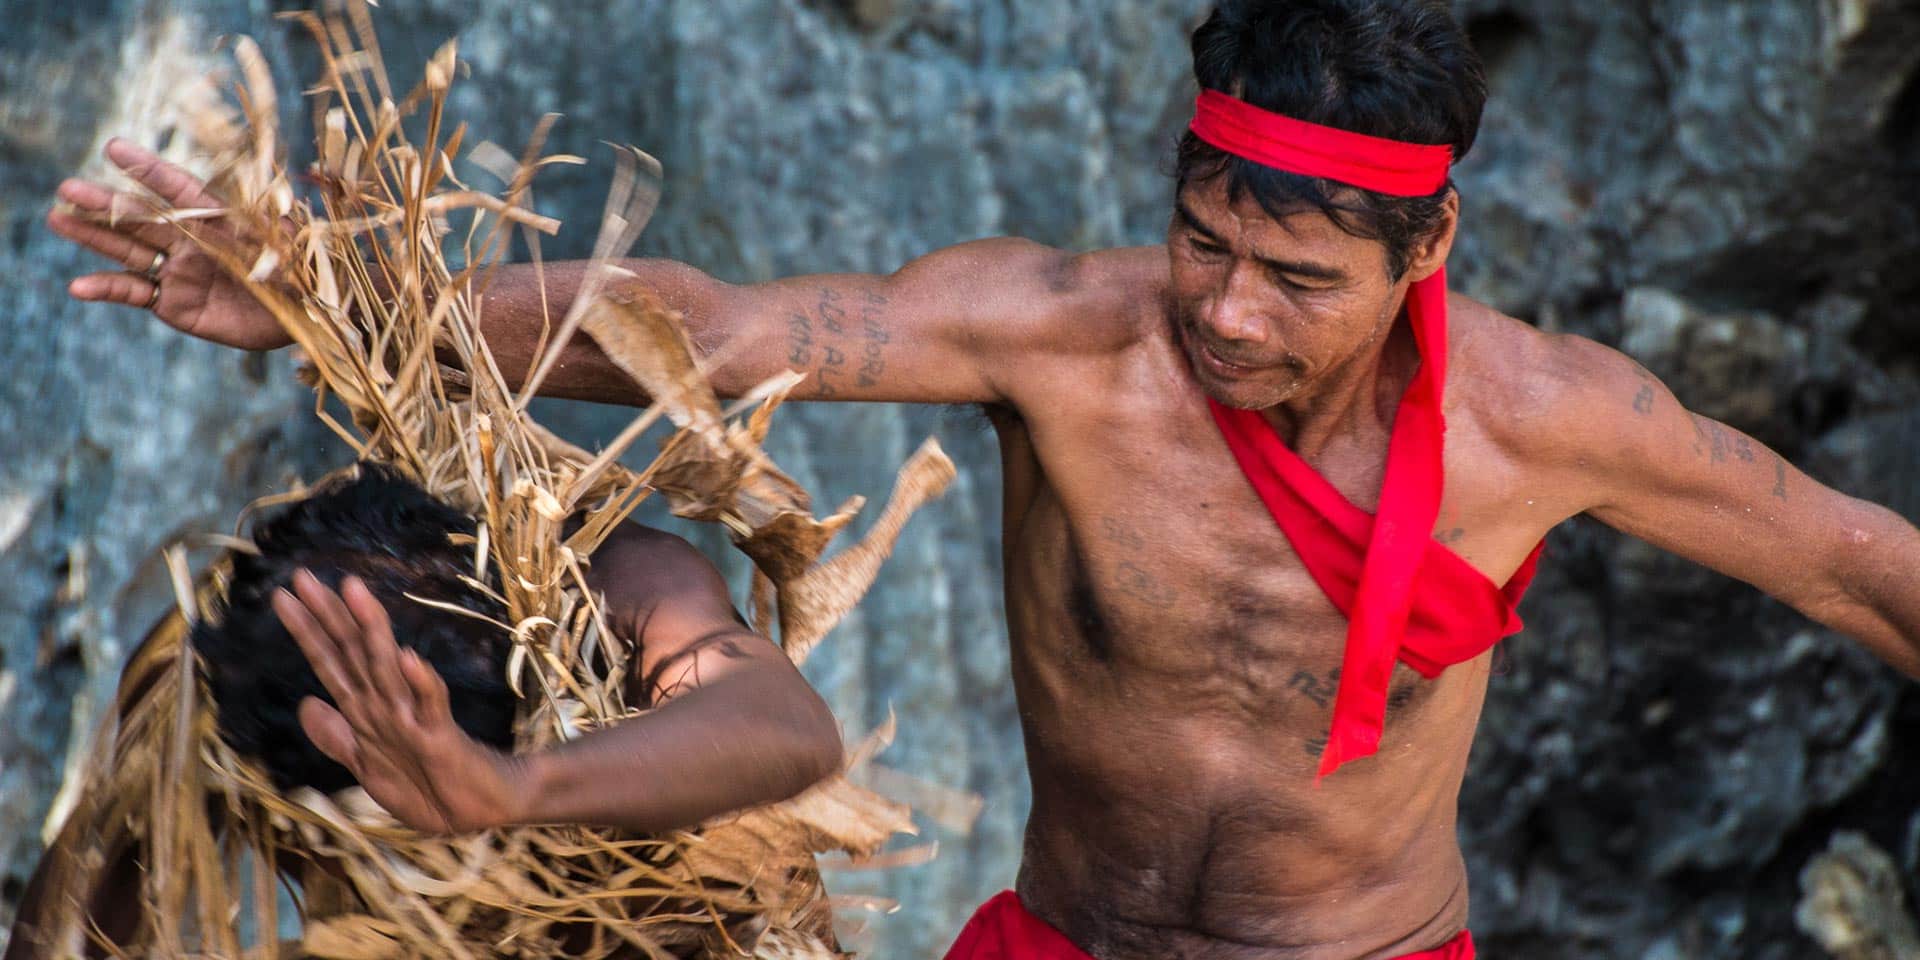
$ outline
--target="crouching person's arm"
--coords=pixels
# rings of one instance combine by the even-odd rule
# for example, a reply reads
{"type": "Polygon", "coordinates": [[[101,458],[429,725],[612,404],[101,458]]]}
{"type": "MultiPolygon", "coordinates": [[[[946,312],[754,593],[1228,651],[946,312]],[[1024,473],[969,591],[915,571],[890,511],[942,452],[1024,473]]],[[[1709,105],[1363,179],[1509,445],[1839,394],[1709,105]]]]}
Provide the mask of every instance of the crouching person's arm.
{"type": "Polygon", "coordinates": [[[295,578],[295,593],[276,598],[276,609],[340,708],[309,698],[301,707],[301,724],[320,749],[350,769],[372,797],[404,823],[426,831],[459,832],[518,823],[586,823],[650,832],[686,827],[726,812],[789,798],[839,770],[842,750],[836,723],[824,703],[774,644],[739,622],[720,575],[699,552],[677,537],[628,524],[596,553],[589,584],[605,595],[612,629],[627,632],[640,651],[628,685],[631,696],[644,693],[653,710],[548,750],[510,757],[468,738],[450,717],[447,687],[425,661],[395,645],[383,608],[361,583],[349,577],[338,595],[305,574],[295,578]]]}
{"type": "Polygon", "coordinates": [[[775,644],[740,622],[721,576],[701,553],[678,537],[628,523],[597,552],[588,582],[605,595],[615,630],[631,630],[640,653],[627,689],[643,693],[655,709],[620,726],[526,758],[530,806],[526,820],[602,823],[646,830],[686,826],[730,810],[787,799],[840,770],[842,747],[837,725],[827,706],[775,644]]]}

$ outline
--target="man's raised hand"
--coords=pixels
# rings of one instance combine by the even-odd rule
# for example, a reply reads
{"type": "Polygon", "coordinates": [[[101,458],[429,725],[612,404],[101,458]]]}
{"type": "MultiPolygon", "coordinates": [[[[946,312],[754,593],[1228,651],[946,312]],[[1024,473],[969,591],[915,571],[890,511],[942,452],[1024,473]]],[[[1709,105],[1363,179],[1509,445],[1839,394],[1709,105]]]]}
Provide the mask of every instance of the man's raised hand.
{"type": "MultiPolygon", "coordinates": [[[[122,270],[87,274],[74,279],[67,290],[76,299],[148,308],[175,329],[227,346],[249,349],[275,349],[291,342],[272,315],[241,284],[228,276],[198,245],[174,225],[121,219],[151,214],[149,201],[84,180],[70,179],[60,185],[56,195],[75,212],[55,207],[46,222],[56,233],[118,264],[122,270]],[[148,270],[159,262],[157,275],[149,277],[148,270]]],[[[115,138],[105,146],[106,157],[174,208],[213,208],[221,205],[193,175],[127,140],[115,138]]],[[[196,229],[208,232],[227,228],[216,220],[197,222],[196,229]]]]}
{"type": "Polygon", "coordinates": [[[373,799],[404,824],[426,832],[459,833],[507,824],[519,819],[522,781],[514,759],[468,737],[452,718],[445,681],[412,650],[399,650],[384,608],[359,578],[345,577],[338,595],[305,569],[293,577],[293,590],[278,590],[273,599],[274,611],[301,649],[337,707],[310,696],[299,705],[300,724],[318,749],[347,768],[373,799]]]}

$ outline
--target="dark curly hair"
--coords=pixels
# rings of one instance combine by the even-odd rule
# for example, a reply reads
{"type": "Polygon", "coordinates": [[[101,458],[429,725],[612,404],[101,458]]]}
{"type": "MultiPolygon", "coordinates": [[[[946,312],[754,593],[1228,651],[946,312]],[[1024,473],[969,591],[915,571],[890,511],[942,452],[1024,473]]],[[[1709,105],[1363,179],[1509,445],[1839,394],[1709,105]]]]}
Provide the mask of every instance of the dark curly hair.
{"type": "MultiPolygon", "coordinates": [[[[1487,91],[1482,63],[1444,0],[1222,0],[1191,38],[1195,75],[1200,87],[1230,94],[1269,111],[1354,132],[1415,143],[1451,145],[1456,162],[1467,155],[1476,138],[1487,91]]],[[[1390,273],[1397,282],[1409,266],[1413,246],[1441,226],[1452,181],[1428,197],[1393,197],[1270,168],[1223,152],[1187,131],[1179,142],[1174,167],[1178,190],[1225,174],[1231,200],[1250,192],[1265,211],[1276,219],[1306,209],[1318,209],[1350,234],[1382,242],[1387,248],[1390,273]]]]}
{"type": "Polygon", "coordinates": [[[399,646],[415,650],[447,681],[454,720],[473,738],[509,750],[517,698],[504,679],[511,638],[493,624],[417,603],[404,593],[453,604],[498,620],[506,615],[499,602],[459,578],[472,572],[472,548],[452,543],[451,536],[476,532],[475,521],[384,466],[362,464],[357,475],[329,483],[257,526],[252,536],[260,555],[235,554],[226,604],[192,629],[191,640],[216,710],[219,735],[238,753],[260,760],[278,787],[311,786],[327,793],[354,784],[350,772],[318,751],[299,726],[296,708],[307,695],[334,703],[270,605],[274,590],[290,585],[293,572],[304,567],[336,591],[347,574],[360,577],[388,611],[399,646]]]}

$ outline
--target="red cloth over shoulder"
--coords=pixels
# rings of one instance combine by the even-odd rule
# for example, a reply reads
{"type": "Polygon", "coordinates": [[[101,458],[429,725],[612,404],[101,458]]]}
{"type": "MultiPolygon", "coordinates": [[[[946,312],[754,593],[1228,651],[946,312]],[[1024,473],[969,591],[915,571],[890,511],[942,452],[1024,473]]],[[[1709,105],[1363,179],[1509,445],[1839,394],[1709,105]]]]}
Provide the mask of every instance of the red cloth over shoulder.
{"type": "Polygon", "coordinates": [[[1394,662],[1404,661],[1432,678],[1447,666],[1472,659],[1521,626],[1513,608],[1533,576],[1538,548],[1506,587],[1497,587],[1431,538],[1444,487],[1444,390],[1448,365],[1446,272],[1444,268],[1410,286],[1405,313],[1422,360],[1401,398],[1390,437],[1378,510],[1371,516],[1356,507],[1281,442],[1258,411],[1232,409],[1208,399],[1213,418],[1242,471],[1315,581],[1350,622],[1320,776],[1376,751],[1384,729],[1387,696],[1394,662]]]}

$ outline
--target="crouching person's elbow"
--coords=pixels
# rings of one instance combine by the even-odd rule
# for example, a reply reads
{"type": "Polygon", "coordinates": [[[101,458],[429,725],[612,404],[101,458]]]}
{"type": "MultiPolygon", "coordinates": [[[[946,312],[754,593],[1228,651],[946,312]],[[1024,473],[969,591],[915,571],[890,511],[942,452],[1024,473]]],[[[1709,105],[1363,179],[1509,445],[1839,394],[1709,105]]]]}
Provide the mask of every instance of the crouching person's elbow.
{"type": "Polygon", "coordinates": [[[842,772],[844,768],[844,747],[838,722],[823,699],[808,686],[803,696],[795,697],[787,720],[792,754],[792,777],[783,785],[784,797],[794,796],[842,772]]]}

